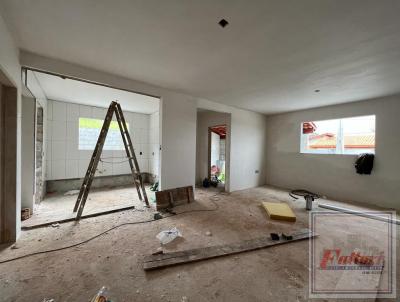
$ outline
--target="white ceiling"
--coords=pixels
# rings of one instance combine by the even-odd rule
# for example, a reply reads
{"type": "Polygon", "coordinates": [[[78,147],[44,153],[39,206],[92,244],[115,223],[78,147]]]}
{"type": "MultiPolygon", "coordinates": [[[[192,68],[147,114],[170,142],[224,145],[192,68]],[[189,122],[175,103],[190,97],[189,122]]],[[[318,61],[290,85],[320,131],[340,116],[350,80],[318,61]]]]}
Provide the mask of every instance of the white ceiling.
{"type": "Polygon", "coordinates": [[[396,0],[220,0],[148,0],[144,1],[74,0],[69,1],[55,0],[28,1],[0,0],[4,16],[20,47],[39,54],[64,60],[234,106],[265,113],[275,113],[340,103],[396,93],[400,91],[400,1],[396,0]],[[226,18],[230,23],[224,30],[216,24],[220,18],[226,18]]]}
{"type": "Polygon", "coordinates": [[[159,99],[143,95],[93,84],[70,79],[64,79],[58,76],[37,72],[33,72],[39,84],[47,98],[53,100],[74,103],[94,106],[107,108],[113,100],[121,104],[121,108],[125,111],[129,111],[148,114],[154,113],[159,110],[159,99]]]}

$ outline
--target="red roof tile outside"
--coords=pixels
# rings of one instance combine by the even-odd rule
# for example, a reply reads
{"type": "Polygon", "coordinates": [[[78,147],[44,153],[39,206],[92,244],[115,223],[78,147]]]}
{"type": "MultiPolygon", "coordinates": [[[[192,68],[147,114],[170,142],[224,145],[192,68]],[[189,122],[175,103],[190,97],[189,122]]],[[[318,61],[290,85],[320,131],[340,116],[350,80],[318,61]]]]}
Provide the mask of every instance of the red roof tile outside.
{"type": "MultiPolygon", "coordinates": [[[[368,134],[366,135],[350,135],[344,136],[344,147],[347,148],[358,148],[356,149],[363,148],[370,149],[375,147],[375,134],[368,134]]],[[[309,143],[308,147],[314,149],[320,149],[322,148],[327,149],[331,149],[336,148],[336,137],[329,134],[322,135],[317,135],[309,139],[310,143],[309,143]]]]}

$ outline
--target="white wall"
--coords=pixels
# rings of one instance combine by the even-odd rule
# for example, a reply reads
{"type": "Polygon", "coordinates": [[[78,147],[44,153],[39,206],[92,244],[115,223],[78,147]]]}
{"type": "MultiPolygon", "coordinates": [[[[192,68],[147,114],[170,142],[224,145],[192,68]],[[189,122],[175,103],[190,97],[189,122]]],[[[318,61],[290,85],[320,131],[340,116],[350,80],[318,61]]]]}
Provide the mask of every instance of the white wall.
{"type": "MultiPolygon", "coordinates": [[[[48,100],[47,109],[47,147],[46,180],[84,178],[93,150],[79,150],[79,118],[91,118],[104,120],[108,108],[103,108],[78,104],[48,100]]],[[[129,130],[141,172],[151,172],[150,167],[155,156],[152,155],[154,145],[158,145],[156,138],[158,139],[154,129],[154,125],[152,125],[152,143],[149,142],[150,136],[150,115],[125,111],[124,112],[125,121],[129,124],[129,130]]],[[[129,163],[125,161],[125,150],[103,150],[102,155],[104,162],[99,162],[98,168],[96,176],[103,176],[127,174],[131,173],[129,163]]],[[[151,122],[155,124],[155,117],[151,122]]],[[[114,115],[112,120],[116,120],[114,115]]]]}
{"type": "Polygon", "coordinates": [[[400,196],[398,192],[400,181],[400,136],[398,132],[399,126],[400,104],[400,95],[363,101],[296,112],[267,117],[267,149],[266,153],[267,165],[267,183],[273,185],[289,189],[304,188],[325,195],[330,198],[335,199],[361,202],[400,209],[400,196]],[[376,114],[376,153],[374,168],[371,175],[362,175],[356,174],[354,166],[356,156],[348,155],[300,154],[300,123],[305,121],[341,118],[376,114]]]}
{"type": "Polygon", "coordinates": [[[265,162],[266,130],[266,117],[261,114],[228,106],[202,99],[197,100],[197,107],[208,110],[229,113],[231,114],[230,127],[230,140],[227,139],[227,150],[230,149],[229,168],[227,165],[226,174],[230,176],[225,190],[232,191],[255,187],[265,184],[266,169],[265,162]]]}
{"type": "Polygon", "coordinates": [[[149,122],[149,173],[155,175],[157,179],[159,178],[160,162],[160,151],[159,130],[160,126],[159,119],[159,113],[158,111],[150,115],[149,122]]]}
{"type": "Polygon", "coordinates": [[[35,169],[35,127],[34,129],[35,121],[35,115],[36,105],[35,98],[24,96],[22,98],[22,109],[21,140],[22,145],[21,156],[22,165],[24,168],[21,174],[21,203],[22,207],[26,207],[33,211],[34,197],[35,169]]]}
{"type": "Polygon", "coordinates": [[[9,31],[1,15],[0,16],[0,68],[1,70],[17,89],[18,102],[17,115],[17,168],[16,166],[17,171],[16,182],[17,186],[16,191],[16,200],[15,213],[12,214],[16,217],[15,221],[16,229],[16,237],[20,235],[21,215],[21,74],[19,60],[19,52],[9,31]]]}
{"type": "Polygon", "coordinates": [[[175,94],[174,95],[166,94],[162,99],[162,115],[161,120],[162,124],[161,128],[162,132],[161,141],[162,148],[161,153],[161,183],[162,189],[179,187],[189,185],[195,185],[196,128],[196,104],[193,98],[187,96],[175,94]]]}
{"type": "Polygon", "coordinates": [[[9,31],[1,15],[0,16],[0,67],[5,74],[12,83],[17,87],[21,87],[21,74],[19,61],[18,56],[19,56],[19,52],[9,31]]]}

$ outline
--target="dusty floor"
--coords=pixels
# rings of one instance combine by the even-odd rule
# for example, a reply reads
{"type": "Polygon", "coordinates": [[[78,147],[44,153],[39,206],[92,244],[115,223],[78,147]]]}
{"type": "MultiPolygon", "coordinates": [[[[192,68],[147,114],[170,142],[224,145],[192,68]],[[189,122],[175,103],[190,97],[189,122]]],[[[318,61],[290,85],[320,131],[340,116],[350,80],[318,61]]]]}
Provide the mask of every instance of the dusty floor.
{"type": "MultiPolygon", "coordinates": [[[[89,194],[84,208],[83,215],[98,213],[121,208],[133,206],[139,209],[143,208],[144,204],[139,198],[136,191],[133,187],[133,184],[128,186],[109,187],[98,189],[92,189],[89,194]]],[[[63,192],[47,194],[40,204],[36,206],[33,215],[28,219],[22,222],[22,227],[28,227],[41,224],[74,217],[77,215],[72,212],[77,199],[78,193],[76,189],[73,195],[64,195],[68,192],[63,192]]],[[[150,185],[146,185],[146,190],[149,202],[151,206],[155,206],[155,196],[154,192],[150,191],[150,185]]]]}
{"type": "MultiPolygon", "coordinates": [[[[196,190],[196,202],[176,208],[177,213],[194,210],[215,210],[191,212],[148,223],[122,226],[83,245],[69,249],[35,256],[0,265],[0,301],[41,301],[45,298],[53,298],[55,302],[68,301],[88,301],[103,284],[110,288],[110,296],[114,302],[143,301],[303,301],[308,301],[308,241],[295,242],[266,249],[148,272],[143,271],[141,262],[144,256],[156,251],[160,244],[155,237],[159,231],[177,226],[183,235],[183,239],[165,249],[166,252],[234,242],[267,235],[271,232],[289,232],[308,226],[308,213],[302,200],[294,201],[286,192],[271,188],[260,187],[228,194],[215,195],[212,191],[196,190]],[[260,206],[260,202],[269,200],[288,201],[298,217],[296,223],[271,221],[260,206]],[[213,236],[206,236],[208,230],[213,236]]],[[[45,249],[60,247],[79,242],[121,223],[142,221],[152,219],[154,210],[148,209],[143,211],[133,210],[83,220],[78,223],[66,223],[57,228],[49,227],[23,232],[15,250],[4,246],[0,248],[0,260],[6,259],[45,249]]],[[[350,231],[352,227],[337,220],[335,232],[339,238],[350,231]]]]}

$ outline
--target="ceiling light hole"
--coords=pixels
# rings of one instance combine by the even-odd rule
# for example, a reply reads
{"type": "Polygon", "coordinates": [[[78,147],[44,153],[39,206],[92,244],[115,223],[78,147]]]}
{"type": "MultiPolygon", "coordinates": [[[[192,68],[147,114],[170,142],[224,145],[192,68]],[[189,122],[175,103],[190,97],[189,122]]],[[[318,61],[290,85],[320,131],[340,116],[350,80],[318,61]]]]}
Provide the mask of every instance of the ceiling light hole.
{"type": "Polygon", "coordinates": [[[318,89],[317,89],[313,91],[317,93],[321,91],[318,89]]]}
{"type": "Polygon", "coordinates": [[[229,23],[227,20],[223,19],[221,19],[218,23],[222,28],[226,27],[229,23]]]}

